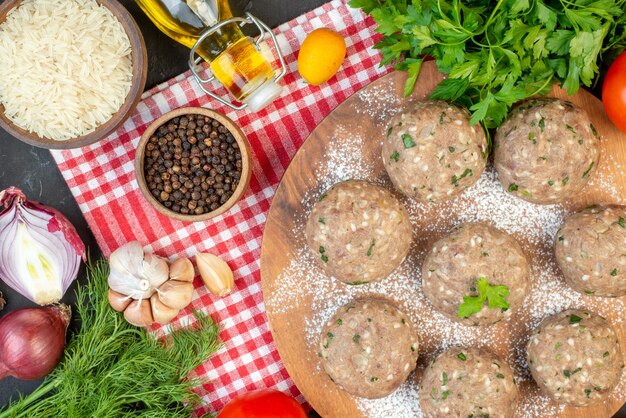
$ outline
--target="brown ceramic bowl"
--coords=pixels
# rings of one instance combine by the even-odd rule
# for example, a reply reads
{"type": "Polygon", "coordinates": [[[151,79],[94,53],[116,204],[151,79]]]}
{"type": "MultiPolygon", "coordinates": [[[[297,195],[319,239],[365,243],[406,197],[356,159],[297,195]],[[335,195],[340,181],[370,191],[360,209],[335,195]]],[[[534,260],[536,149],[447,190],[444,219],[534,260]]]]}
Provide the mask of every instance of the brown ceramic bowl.
{"type": "MultiPolygon", "coordinates": [[[[117,112],[105,123],[101,125],[94,131],[86,135],[64,141],[58,141],[29,132],[15,125],[4,113],[4,107],[0,103],[0,127],[16,138],[24,142],[37,147],[51,149],[64,149],[77,148],[92,144],[108,136],[120,126],[131,114],[140,100],[146,84],[148,62],[145,43],[142,35],[134,19],[118,0],[96,0],[101,5],[107,7],[120,22],[128,35],[132,50],[131,54],[133,70],[131,86],[125,101],[117,112]]],[[[23,0],[5,0],[0,5],[0,22],[4,22],[8,13],[20,4],[23,0]]]]}
{"type": "Polygon", "coordinates": [[[251,173],[251,154],[249,142],[241,129],[228,117],[216,111],[200,107],[187,107],[175,109],[163,115],[150,124],[142,136],[138,145],[135,158],[135,170],[138,184],[143,195],[156,210],[167,217],[186,222],[195,222],[208,220],[222,214],[234,206],[248,189],[251,173]],[[197,114],[207,116],[218,121],[232,134],[238,144],[242,159],[242,168],[240,180],[231,197],[221,206],[213,211],[197,215],[185,215],[168,209],[153,196],[148,188],[145,176],[144,166],[146,146],[151,136],[156,132],[158,128],[172,119],[190,114],[197,114]]]}

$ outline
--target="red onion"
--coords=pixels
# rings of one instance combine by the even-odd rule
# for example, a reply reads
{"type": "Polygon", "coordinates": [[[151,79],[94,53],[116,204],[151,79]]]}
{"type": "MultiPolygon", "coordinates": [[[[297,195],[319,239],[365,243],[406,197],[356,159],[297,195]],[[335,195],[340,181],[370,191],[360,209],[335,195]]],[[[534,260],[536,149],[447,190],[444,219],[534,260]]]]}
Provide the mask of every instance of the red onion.
{"type": "Polygon", "coordinates": [[[73,226],[61,213],[37,202],[28,200],[19,189],[12,187],[0,192],[0,278],[11,288],[39,305],[45,305],[59,301],[77,275],[81,257],[85,260],[85,247],[73,226]]]}
{"type": "Polygon", "coordinates": [[[63,353],[65,344],[65,336],[71,315],[70,307],[66,305],[54,305],[41,308],[29,308],[16,310],[0,318],[0,380],[8,376],[13,376],[19,379],[30,380],[42,378],[51,372],[59,362],[63,353]]]}

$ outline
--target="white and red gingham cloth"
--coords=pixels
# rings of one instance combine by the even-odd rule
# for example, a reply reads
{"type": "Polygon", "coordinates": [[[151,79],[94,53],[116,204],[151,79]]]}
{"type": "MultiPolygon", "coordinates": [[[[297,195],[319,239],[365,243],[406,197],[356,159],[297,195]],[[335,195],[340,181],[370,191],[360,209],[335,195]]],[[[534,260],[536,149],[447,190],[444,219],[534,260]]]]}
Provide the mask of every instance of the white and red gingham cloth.
{"type": "MultiPolygon", "coordinates": [[[[189,71],[147,92],[129,120],[107,139],[85,148],[52,152],[61,172],[75,197],[103,252],[107,256],[120,245],[136,239],[160,255],[170,257],[183,255],[192,256],[197,252],[210,252],[223,257],[234,270],[236,290],[230,295],[222,298],[212,296],[197,278],[193,303],[179,318],[189,317],[191,308],[207,312],[221,321],[223,348],[195,372],[211,381],[199,390],[207,406],[196,412],[218,411],[237,394],[260,388],[273,387],[298,397],[299,392],[285,370],[269,330],[260,284],[260,250],[264,224],[276,188],[292,157],[315,126],[344,99],[390,70],[378,67],[381,55],[372,48],[376,39],[374,23],[359,10],[350,8],[345,0],[335,0],[276,28],[278,39],[289,70],[281,83],[285,86],[282,96],[261,112],[234,111],[218,104],[203,93],[189,71]],[[139,190],[133,165],[136,146],[147,125],[164,113],[181,106],[204,106],[214,108],[236,121],[247,135],[252,147],[253,172],[248,192],[236,206],[225,214],[207,222],[185,223],[166,218],[151,207],[139,190]],[[315,87],[303,82],[297,71],[297,53],[305,35],[320,26],[338,30],[346,40],[347,56],[341,69],[328,83],[315,87]]],[[[222,87],[217,90],[224,97],[227,93],[222,87]]]]}

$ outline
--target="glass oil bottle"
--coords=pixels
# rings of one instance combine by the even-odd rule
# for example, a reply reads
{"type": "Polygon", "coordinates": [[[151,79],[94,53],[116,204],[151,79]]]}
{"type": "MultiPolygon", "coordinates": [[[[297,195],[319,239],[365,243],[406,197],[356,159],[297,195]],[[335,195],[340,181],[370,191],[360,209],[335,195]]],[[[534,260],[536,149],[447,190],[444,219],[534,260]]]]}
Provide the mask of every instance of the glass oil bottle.
{"type": "Polygon", "coordinates": [[[280,95],[282,88],[277,83],[287,70],[274,36],[267,26],[250,14],[243,18],[233,16],[228,0],[135,0],[144,12],[162,32],[178,42],[192,49],[190,60],[190,67],[205,92],[222,103],[236,109],[247,107],[254,112],[260,110],[280,95]],[[259,50],[259,44],[268,32],[274,41],[283,69],[279,76],[259,50]],[[233,104],[209,91],[203,86],[215,78],[220,82],[240,105],[233,104]],[[262,33],[256,43],[242,33],[240,25],[254,23],[262,33]],[[196,72],[196,66],[202,59],[207,62],[212,75],[209,79],[204,79],[196,72]]]}

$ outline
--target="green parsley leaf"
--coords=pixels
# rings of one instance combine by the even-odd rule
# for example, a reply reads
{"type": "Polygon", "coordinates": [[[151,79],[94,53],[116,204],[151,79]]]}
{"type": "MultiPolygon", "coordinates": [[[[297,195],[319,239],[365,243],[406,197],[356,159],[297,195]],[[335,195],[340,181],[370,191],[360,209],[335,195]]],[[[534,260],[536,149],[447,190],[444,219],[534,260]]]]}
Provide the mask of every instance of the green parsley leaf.
{"type": "Polygon", "coordinates": [[[367,251],[367,256],[370,257],[371,257],[376,242],[375,239],[372,239],[369,247],[367,251]]]}
{"type": "Polygon", "coordinates": [[[461,360],[462,361],[466,361],[467,357],[466,356],[463,352],[460,352],[457,356],[457,358],[461,360]]]}
{"type": "Polygon", "coordinates": [[[355,334],[353,337],[353,341],[358,344],[360,342],[360,338],[361,338],[359,334],[355,334]]]}
{"type": "Polygon", "coordinates": [[[610,275],[614,277],[617,276],[618,272],[618,269],[616,268],[612,270],[610,274],[610,275]]]}
{"type": "Polygon", "coordinates": [[[626,222],[625,218],[621,217],[619,217],[618,224],[620,226],[623,228],[626,228],[626,222]]]}
{"type": "Polygon", "coordinates": [[[498,308],[505,309],[509,309],[509,304],[507,300],[509,295],[509,290],[507,286],[501,285],[490,285],[486,278],[480,277],[477,282],[477,290],[479,294],[478,296],[463,296],[463,303],[458,307],[457,316],[461,318],[466,318],[479,312],[483,307],[485,302],[487,302],[489,308],[494,309],[498,308]]]}
{"type": "Polygon", "coordinates": [[[518,185],[514,183],[511,183],[508,188],[508,192],[513,192],[518,190],[518,185]]]}
{"type": "Polygon", "coordinates": [[[399,159],[400,153],[399,155],[398,151],[395,151],[391,154],[390,159],[397,162],[399,159]]]}
{"type": "Polygon", "coordinates": [[[403,142],[405,148],[411,148],[416,146],[416,144],[411,136],[405,133],[406,134],[402,134],[402,138],[403,142]]]}

